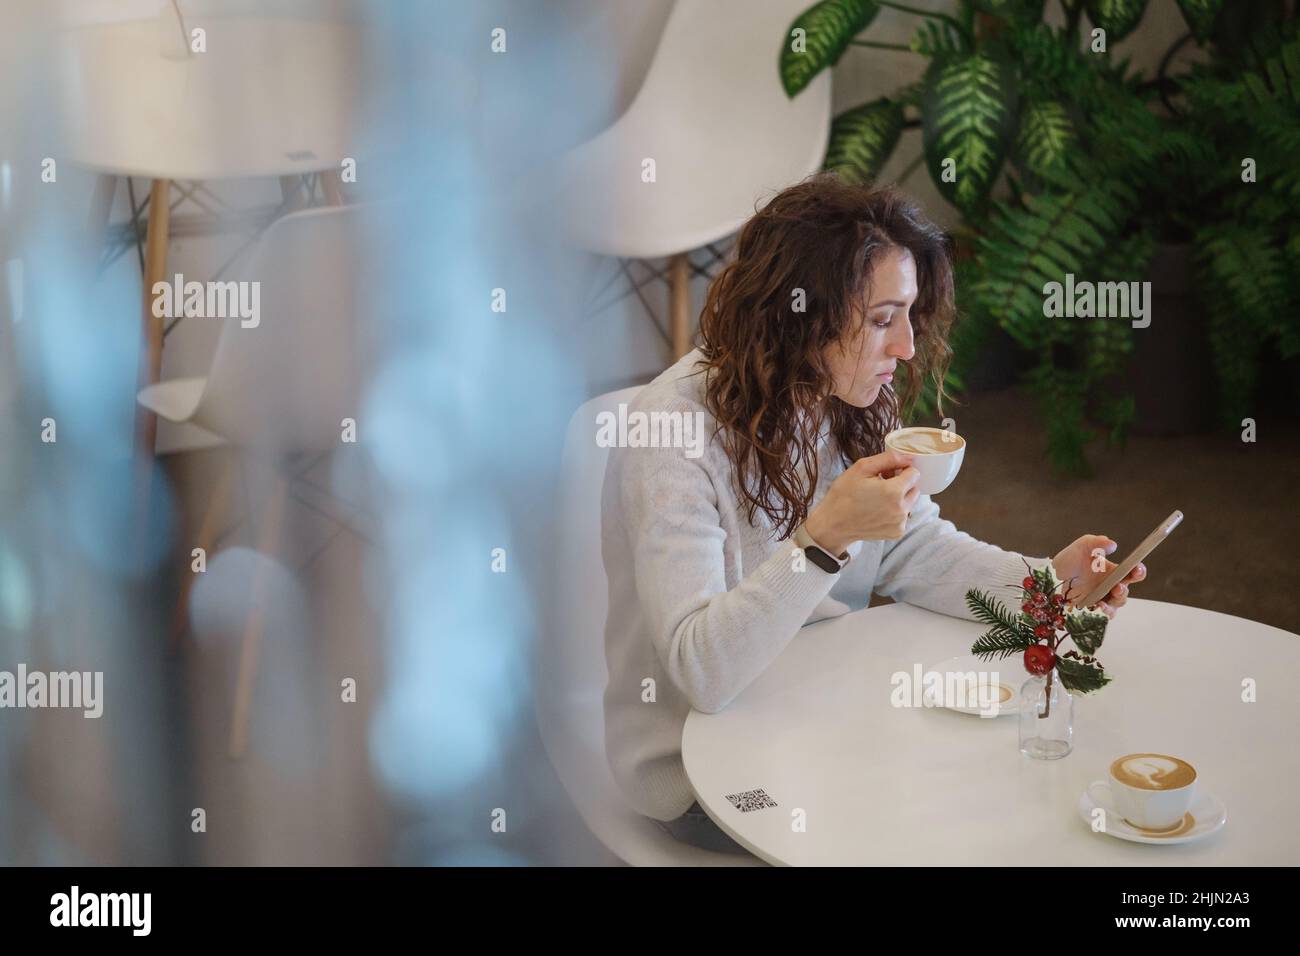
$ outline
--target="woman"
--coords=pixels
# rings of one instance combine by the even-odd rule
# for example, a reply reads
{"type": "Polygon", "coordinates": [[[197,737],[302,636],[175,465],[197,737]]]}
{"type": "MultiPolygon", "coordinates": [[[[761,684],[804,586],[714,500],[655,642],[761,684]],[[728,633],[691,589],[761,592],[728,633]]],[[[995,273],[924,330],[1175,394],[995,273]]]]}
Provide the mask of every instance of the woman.
{"type": "MultiPolygon", "coordinates": [[[[682,412],[705,422],[705,448],[627,447],[611,452],[603,494],[603,553],[611,598],[605,638],[610,681],[605,694],[607,752],[616,779],[634,807],[682,840],[717,849],[739,850],[698,808],[683,767],[679,745],[690,708],[709,713],[723,709],[775,659],[805,624],[866,607],[873,592],[952,616],[968,617],[963,595],[972,587],[991,589],[1025,577],[1025,564],[1045,564],[973,539],[939,517],[939,507],[919,493],[911,456],[884,449],[883,436],[900,425],[899,415],[926,380],[941,383],[950,352],[946,341],[954,315],[951,240],[897,192],[850,185],[824,174],[782,191],[742,227],[734,258],[710,288],[701,320],[701,344],[639,393],[629,412],[682,412]],[[792,557],[810,544],[837,558],[827,568],[792,557]]],[[[1086,590],[1104,574],[1091,571],[1094,547],[1112,554],[1116,543],[1101,535],[1083,535],[1051,559],[1059,578],[1086,590]]],[[[1126,602],[1129,584],[1146,576],[1141,565],[1099,605],[1110,616],[1126,602]]]]}

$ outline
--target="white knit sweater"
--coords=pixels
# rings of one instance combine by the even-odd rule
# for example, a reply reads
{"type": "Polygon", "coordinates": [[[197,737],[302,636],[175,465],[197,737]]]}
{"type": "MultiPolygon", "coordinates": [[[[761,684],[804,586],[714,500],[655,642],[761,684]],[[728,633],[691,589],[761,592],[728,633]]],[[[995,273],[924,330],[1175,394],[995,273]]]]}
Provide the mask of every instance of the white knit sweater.
{"type": "MultiPolygon", "coordinates": [[[[793,543],[780,541],[763,511],[750,524],[739,502],[735,476],[702,402],[704,376],[693,367],[702,357],[696,349],[640,391],[628,411],[704,413],[707,426],[703,455],[696,448],[626,447],[612,449],[605,478],[602,507],[602,551],[609,584],[609,609],[605,637],[609,683],[604,696],[607,754],[616,781],[637,812],[664,821],[682,815],[695,799],[681,760],[681,733],[691,707],[709,713],[723,709],[771,664],[804,625],[866,607],[873,592],[946,614],[968,618],[963,596],[972,586],[992,590],[1026,576],[1021,556],[975,540],[940,518],[937,506],[926,495],[919,498],[901,540],[858,542],[848,548],[853,560],[837,574],[829,574],[810,562],[797,571],[793,543]],[[654,679],[654,701],[647,701],[646,678],[654,679]]],[[[817,503],[843,469],[830,439],[822,438],[817,503]]],[[[1035,567],[1045,566],[1047,559],[1029,559],[1035,567]]]]}

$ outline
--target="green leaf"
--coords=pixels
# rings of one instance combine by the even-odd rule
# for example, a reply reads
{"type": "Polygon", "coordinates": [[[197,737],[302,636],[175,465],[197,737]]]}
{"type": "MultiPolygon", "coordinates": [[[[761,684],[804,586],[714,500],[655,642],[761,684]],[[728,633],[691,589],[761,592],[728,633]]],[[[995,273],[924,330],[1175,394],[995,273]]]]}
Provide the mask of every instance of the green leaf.
{"type": "Polygon", "coordinates": [[[839,114],[832,124],[825,168],[839,172],[844,179],[867,184],[874,180],[895,148],[903,129],[904,117],[902,106],[885,97],[839,114]]]}
{"type": "Polygon", "coordinates": [[[1042,568],[1031,568],[1031,575],[1038,590],[1051,595],[1056,591],[1061,582],[1057,576],[1053,565],[1050,562],[1042,568]]]}
{"type": "Polygon", "coordinates": [[[1043,177],[1064,172],[1070,151],[1076,146],[1076,133],[1064,107],[1058,101],[1047,100],[1029,104],[1022,113],[1017,149],[1021,162],[1030,172],[1043,177]]]}
{"type": "Polygon", "coordinates": [[[942,194],[969,215],[987,197],[1004,159],[1014,117],[1015,97],[1009,70],[1000,62],[984,54],[936,57],[927,73],[923,113],[923,141],[931,177],[942,194]]]}
{"type": "Polygon", "coordinates": [[[973,6],[981,12],[997,16],[1010,22],[1036,22],[1041,20],[1046,0],[973,0],[973,6]]]}
{"type": "Polygon", "coordinates": [[[1065,616],[1066,629],[1075,644],[1084,655],[1093,656],[1102,645],[1109,620],[1104,613],[1091,611],[1085,609],[1074,612],[1065,616]]]}
{"type": "Polygon", "coordinates": [[[1029,375],[1030,384],[1037,397],[1039,413],[1046,425],[1047,458],[1056,469],[1064,474],[1082,477],[1090,475],[1091,471],[1085,453],[1085,447],[1093,435],[1085,424],[1087,377],[1080,372],[1055,368],[1049,354],[1029,375]]]}
{"type": "Polygon", "coordinates": [[[930,57],[961,52],[966,48],[964,39],[950,21],[926,19],[921,23],[909,44],[910,49],[914,52],[930,57]]]}
{"type": "Polygon", "coordinates": [[[1206,298],[1209,337],[1219,388],[1219,412],[1225,427],[1238,427],[1253,407],[1259,376],[1259,355],[1265,342],[1294,323],[1294,300],[1288,294],[1289,276],[1295,265],[1269,228],[1257,223],[1244,225],[1220,224],[1204,228],[1196,235],[1196,260],[1201,272],[1199,280],[1206,298]]]}
{"type": "Polygon", "coordinates": [[[1088,0],[1087,9],[1089,20],[1096,26],[1105,30],[1108,44],[1121,39],[1131,32],[1141,20],[1147,4],[1147,0],[1088,0]]]}
{"type": "Polygon", "coordinates": [[[822,0],[806,10],[792,23],[783,40],[779,66],[782,83],[787,95],[792,98],[805,88],[820,71],[836,63],[853,38],[872,22],[880,9],[875,0],[822,0]]]}
{"type": "Polygon", "coordinates": [[[1189,27],[1197,40],[1203,43],[1209,39],[1213,30],[1215,22],[1223,5],[1223,0],[1177,0],[1178,5],[1189,27]]]}
{"type": "Polygon", "coordinates": [[[1100,689],[1110,682],[1111,678],[1107,676],[1099,665],[1084,663],[1070,658],[1058,657],[1056,665],[1057,674],[1066,688],[1072,692],[1086,694],[1100,689]]]}
{"type": "Polygon", "coordinates": [[[1106,439],[1113,446],[1123,449],[1126,445],[1128,433],[1136,416],[1136,401],[1133,395],[1124,395],[1107,400],[1101,410],[1101,419],[1111,428],[1106,439]]]}

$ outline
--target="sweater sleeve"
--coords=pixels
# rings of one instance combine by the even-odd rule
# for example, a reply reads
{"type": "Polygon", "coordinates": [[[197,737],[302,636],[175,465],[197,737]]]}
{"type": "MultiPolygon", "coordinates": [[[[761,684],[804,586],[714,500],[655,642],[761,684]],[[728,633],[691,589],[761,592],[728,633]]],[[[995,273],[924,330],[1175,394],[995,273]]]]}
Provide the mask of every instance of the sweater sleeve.
{"type": "Polygon", "coordinates": [[[681,449],[663,448],[623,448],[621,504],[632,550],[636,590],[657,654],[670,678],[695,709],[711,714],[724,708],[780,654],[831,588],[837,576],[809,562],[793,561],[794,544],[781,547],[728,590],[723,544],[728,534],[721,523],[713,480],[702,459],[689,459],[681,449]]]}
{"type": "Polygon", "coordinates": [[[903,536],[886,546],[874,587],[876,592],[894,599],[955,617],[971,618],[965,603],[965,593],[973,587],[988,591],[1005,600],[1014,600],[1019,582],[1026,576],[1025,562],[1036,568],[1044,568],[1051,560],[1047,558],[1028,558],[973,538],[939,516],[938,506],[927,496],[921,496],[913,510],[903,536]]]}

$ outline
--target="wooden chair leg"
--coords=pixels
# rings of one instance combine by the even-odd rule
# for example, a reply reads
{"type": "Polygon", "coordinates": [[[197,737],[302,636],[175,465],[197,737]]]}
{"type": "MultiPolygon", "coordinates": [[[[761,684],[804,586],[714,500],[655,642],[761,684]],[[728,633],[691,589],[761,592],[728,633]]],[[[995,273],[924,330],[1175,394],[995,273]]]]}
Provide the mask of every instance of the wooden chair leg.
{"type": "MultiPolygon", "coordinates": [[[[267,582],[264,575],[255,575],[250,592],[250,606],[241,643],[238,675],[229,743],[229,753],[232,758],[241,758],[247,747],[260,644],[265,623],[264,607],[267,601],[267,582]]],[[[258,551],[265,557],[269,558],[278,544],[286,502],[288,479],[277,474],[270,500],[262,521],[258,542],[258,551]]]]}
{"type": "MultiPolygon", "coordinates": [[[[201,548],[206,556],[210,559],[213,544],[224,519],[237,467],[230,458],[226,458],[219,467],[213,492],[209,499],[199,530],[194,542],[194,547],[201,548]]],[[[171,642],[173,650],[178,646],[187,628],[189,596],[195,580],[195,573],[191,570],[188,574],[184,574],[173,623],[171,642]]]]}
{"type": "Polygon", "coordinates": [[[671,257],[669,271],[670,295],[670,328],[674,362],[690,351],[690,269],[687,254],[683,253],[671,257]]]}
{"type": "MultiPolygon", "coordinates": [[[[165,278],[169,230],[170,180],[158,179],[152,182],[146,239],[142,316],[144,352],[141,368],[140,387],[156,384],[160,377],[165,319],[153,316],[153,285],[165,278]]],[[[146,460],[151,459],[154,453],[157,423],[156,416],[147,409],[137,405],[137,424],[138,450],[146,460]]]]}
{"type": "MultiPolygon", "coordinates": [[[[165,319],[153,317],[153,285],[162,279],[166,270],[166,254],[169,235],[170,180],[160,179],[152,181],[146,239],[142,297],[142,321],[141,354],[137,385],[139,389],[156,383],[160,377],[165,319]]],[[[136,402],[135,407],[135,502],[137,549],[141,554],[147,554],[150,529],[150,508],[157,423],[156,415],[136,402]]]]}
{"type": "Polygon", "coordinates": [[[308,201],[308,190],[304,188],[302,177],[297,175],[279,176],[279,181],[282,195],[287,211],[292,212],[304,207],[308,201]]]}
{"type": "Polygon", "coordinates": [[[334,206],[341,206],[345,204],[341,179],[339,173],[335,170],[330,170],[319,173],[319,177],[322,191],[328,203],[334,206]]]}

